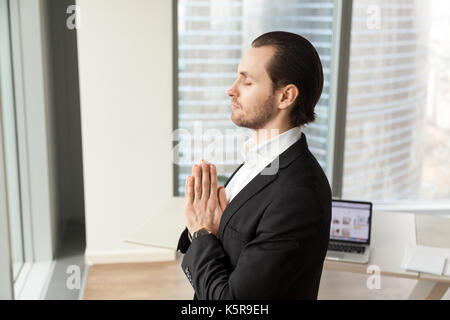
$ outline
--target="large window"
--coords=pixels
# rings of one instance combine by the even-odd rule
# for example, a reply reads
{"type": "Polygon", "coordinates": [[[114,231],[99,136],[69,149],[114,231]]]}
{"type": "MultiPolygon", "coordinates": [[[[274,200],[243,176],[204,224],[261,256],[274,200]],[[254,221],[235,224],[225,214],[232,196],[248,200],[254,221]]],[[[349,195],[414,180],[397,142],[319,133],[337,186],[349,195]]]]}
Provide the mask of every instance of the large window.
{"type": "Polygon", "coordinates": [[[450,2],[445,0],[422,1],[418,0],[385,1],[379,0],[354,0],[353,11],[345,147],[343,185],[342,195],[346,198],[377,200],[423,199],[450,199],[450,193],[450,92],[450,50],[448,38],[450,31],[450,2]]]}
{"type": "MultiPolygon", "coordinates": [[[[0,22],[1,26],[0,39],[0,119],[2,123],[3,132],[0,132],[0,140],[3,136],[4,145],[7,191],[7,198],[9,225],[11,248],[11,256],[13,264],[13,275],[15,281],[19,274],[24,262],[23,228],[21,202],[18,157],[18,149],[16,119],[16,112],[14,100],[14,95],[12,65],[9,26],[8,6],[6,1],[0,0],[0,22]]],[[[0,166],[2,161],[4,159],[0,159],[0,166]]]]}
{"type": "MultiPolygon", "coordinates": [[[[450,200],[450,194],[450,56],[448,36],[450,32],[450,1],[444,0],[354,0],[346,15],[351,15],[351,29],[338,8],[343,2],[330,0],[318,1],[287,0],[281,1],[256,0],[222,1],[218,0],[202,1],[179,0],[178,5],[178,64],[179,72],[178,127],[194,132],[195,123],[202,126],[203,132],[210,128],[222,130],[235,127],[230,120],[229,100],[225,91],[235,78],[237,65],[255,37],[267,31],[284,30],[307,36],[319,51],[324,68],[325,84],[321,99],[316,109],[319,119],[305,128],[310,148],[328,174],[333,187],[333,193],[343,198],[368,200],[376,202],[406,200],[450,200]],[[340,87],[330,80],[340,78],[330,74],[331,70],[339,70],[338,74],[348,74],[348,86],[343,90],[329,90],[340,87]],[[348,49],[348,69],[342,53],[348,49]],[[341,137],[334,133],[345,127],[341,137]],[[346,105],[339,104],[342,97],[346,97],[346,105]],[[340,22],[337,28],[334,21],[338,16],[340,22]]],[[[184,178],[189,175],[192,164],[201,159],[190,154],[180,163],[177,179],[179,195],[183,195],[184,178]]],[[[237,156],[230,161],[217,163],[225,179],[240,162],[237,156]]],[[[227,144],[228,152],[239,152],[241,146],[227,144]]],[[[185,141],[181,146],[181,154],[187,153],[189,143],[185,141]]],[[[195,134],[189,137],[199,142],[203,137],[195,134]]]]}
{"type": "Polygon", "coordinates": [[[179,195],[183,195],[186,176],[191,174],[191,166],[202,159],[210,160],[217,165],[221,184],[241,162],[240,151],[242,140],[239,135],[245,136],[245,132],[240,132],[234,124],[230,121],[231,113],[230,98],[225,93],[237,76],[237,67],[241,58],[250,47],[252,40],[266,32],[276,30],[288,31],[300,34],[310,40],[319,52],[323,64],[325,81],[323,93],[316,110],[317,120],[303,129],[307,134],[310,148],[324,169],[326,161],[328,126],[328,114],[330,83],[330,69],[333,29],[333,0],[314,1],[292,0],[238,0],[230,1],[216,0],[202,1],[178,0],[178,115],[177,124],[181,132],[178,165],[177,190],[179,195]],[[207,141],[208,131],[225,139],[220,143],[223,147],[222,157],[209,159],[207,151],[212,141],[207,141]]]}

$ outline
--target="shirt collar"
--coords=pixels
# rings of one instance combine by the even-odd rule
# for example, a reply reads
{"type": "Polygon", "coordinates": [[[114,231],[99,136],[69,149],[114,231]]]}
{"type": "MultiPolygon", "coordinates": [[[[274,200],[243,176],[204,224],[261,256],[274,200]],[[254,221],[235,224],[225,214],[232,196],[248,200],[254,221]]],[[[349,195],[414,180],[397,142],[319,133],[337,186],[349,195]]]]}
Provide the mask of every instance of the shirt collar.
{"type": "Polygon", "coordinates": [[[242,150],[242,154],[244,158],[245,163],[250,166],[253,167],[259,164],[265,166],[272,161],[283,152],[287,149],[298,140],[301,138],[301,126],[297,126],[290,129],[289,130],[266,141],[259,146],[255,146],[255,138],[253,137],[246,141],[243,146],[242,150]]]}

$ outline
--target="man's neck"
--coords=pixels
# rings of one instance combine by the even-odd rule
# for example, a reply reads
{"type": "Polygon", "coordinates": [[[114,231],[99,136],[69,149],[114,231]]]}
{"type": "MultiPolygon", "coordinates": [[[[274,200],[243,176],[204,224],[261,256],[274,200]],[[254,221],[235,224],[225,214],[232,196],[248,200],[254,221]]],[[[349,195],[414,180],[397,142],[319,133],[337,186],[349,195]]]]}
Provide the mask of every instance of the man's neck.
{"type": "Polygon", "coordinates": [[[259,129],[253,131],[253,140],[254,138],[255,146],[257,147],[268,141],[281,134],[293,128],[293,126],[285,125],[287,126],[267,126],[263,128],[259,129]]]}

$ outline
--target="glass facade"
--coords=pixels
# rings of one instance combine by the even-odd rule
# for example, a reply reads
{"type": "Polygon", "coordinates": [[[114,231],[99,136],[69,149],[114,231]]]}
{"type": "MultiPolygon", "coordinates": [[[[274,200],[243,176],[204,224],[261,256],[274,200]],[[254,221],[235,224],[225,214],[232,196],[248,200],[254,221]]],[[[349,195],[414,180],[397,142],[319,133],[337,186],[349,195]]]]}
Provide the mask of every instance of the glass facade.
{"type": "MultiPolygon", "coordinates": [[[[354,0],[353,5],[348,88],[342,198],[376,201],[435,199],[450,199],[450,193],[450,156],[450,84],[450,50],[447,36],[450,32],[450,2],[445,0],[424,1],[420,0],[354,0]]],[[[191,138],[198,143],[193,147],[187,141],[180,143],[180,154],[184,155],[180,162],[178,180],[179,195],[183,195],[185,179],[190,173],[192,165],[208,155],[190,155],[188,149],[201,150],[202,146],[198,141],[205,143],[205,131],[211,129],[224,135],[226,130],[236,128],[230,119],[230,100],[225,92],[236,77],[236,69],[241,57],[250,47],[251,41],[262,33],[275,30],[284,30],[300,34],[308,38],[318,50],[323,64],[325,80],[323,94],[316,108],[317,120],[305,128],[311,150],[325,170],[327,149],[328,117],[334,2],[330,0],[319,1],[285,0],[281,1],[257,0],[222,1],[218,0],[200,1],[179,0],[178,5],[179,83],[178,128],[196,132],[191,138]],[[194,129],[196,123],[203,131],[194,129]]],[[[239,163],[239,142],[235,144],[225,143],[224,152],[233,155],[217,163],[223,183],[239,163]]]]}
{"type": "Polygon", "coordinates": [[[191,133],[190,140],[182,137],[189,137],[189,133],[179,136],[179,161],[178,188],[179,195],[184,195],[185,178],[191,174],[191,166],[203,159],[208,160],[208,154],[193,154],[203,148],[208,149],[209,142],[205,138],[205,132],[209,130],[216,137],[223,136],[223,157],[211,161],[217,165],[219,174],[219,182],[224,183],[227,178],[241,162],[240,155],[241,141],[234,134],[238,134],[239,130],[230,119],[231,115],[231,102],[226,92],[237,77],[237,67],[241,58],[250,47],[253,40],[263,33],[275,30],[287,31],[300,34],[310,40],[319,52],[323,64],[325,84],[322,96],[316,108],[317,120],[304,128],[310,148],[324,169],[326,161],[328,126],[328,112],[330,81],[330,58],[332,46],[333,14],[333,0],[314,1],[284,0],[279,1],[255,0],[223,1],[219,0],[201,1],[179,0],[178,5],[178,96],[178,128],[186,130],[191,133]],[[193,140],[197,142],[195,146],[193,140]]]}
{"type": "Polygon", "coordinates": [[[449,79],[449,50],[442,56],[445,42],[444,38],[445,22],[434,18],[438,11],[447,16],[446,35],[450,30],[448,23],[450,11],[445,9],[443,1],[400,0],[394,1],[355,0],[353,9],[347,114],[343,182],[343,198],[375,200],[428,199],[450,196],[448,184],[448,157],[443,156],[450,151],[448,142],[450,125],[444,120],[439,124],[439,119],[447,119],[449,107],[448,88],[437,79],[449,79]],[[433,175],[432,161],[441,164],[441,176],[433,175]],[[431,29],[440,23],[440,35],[431,29]],[[431,69],[435,74],[430,74],[430,65],[435,67],[431,69]]]}

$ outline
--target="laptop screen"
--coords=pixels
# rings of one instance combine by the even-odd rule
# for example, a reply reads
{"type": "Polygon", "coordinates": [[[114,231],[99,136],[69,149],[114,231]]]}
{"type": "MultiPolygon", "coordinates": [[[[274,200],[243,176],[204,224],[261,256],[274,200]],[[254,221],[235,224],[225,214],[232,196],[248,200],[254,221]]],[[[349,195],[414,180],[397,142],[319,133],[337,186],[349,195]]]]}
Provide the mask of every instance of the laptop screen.
{"type": "Polygon", "coordinates": [[[360,243],[363,244],[370,244],[370,239],[371,215],[372,211],[372,203],[368,202],[361,202],[341,200],[333,200],[332,205],[332,218],[330,230],[330,240],[336,241],[360,243]]]}

